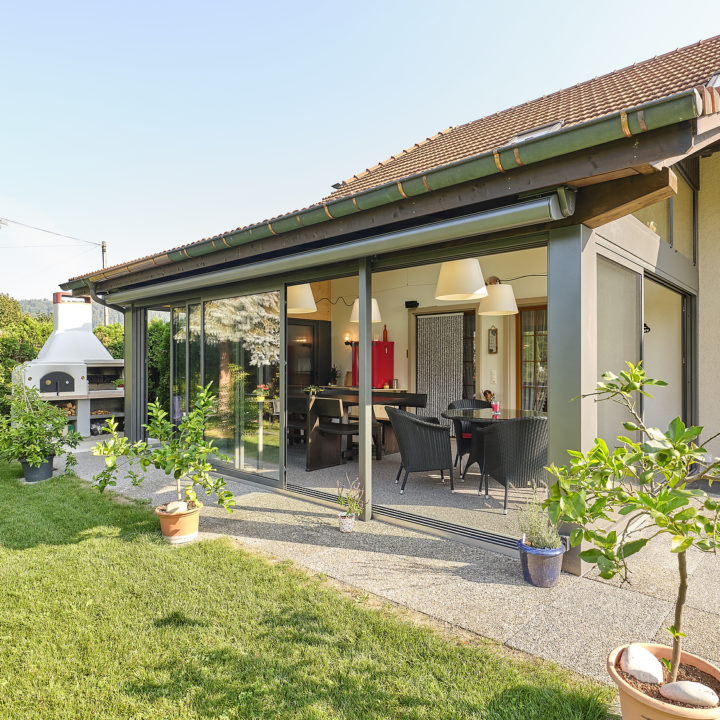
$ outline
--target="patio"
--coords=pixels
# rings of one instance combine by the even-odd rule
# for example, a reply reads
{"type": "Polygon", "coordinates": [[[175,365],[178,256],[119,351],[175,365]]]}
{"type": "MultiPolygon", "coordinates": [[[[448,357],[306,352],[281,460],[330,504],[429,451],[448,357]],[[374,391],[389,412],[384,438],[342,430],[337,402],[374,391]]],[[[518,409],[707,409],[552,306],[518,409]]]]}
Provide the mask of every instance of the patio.
{"type": "MultiPolygon", "coordinates": [[[[232,515],[208,503],[202,513],[201,536],[229,535],[245,547],[283,559],[424,615],[448,627],[490,638],[507,646],[552,661],[606,683],[605,656],[614,647],[629,640],[668,642],[664,628],[672,623],[672,604],[665,599],[674,595],[675,570],[668,552],[651,553],[632,564],[635,576],[642,579],[643,592],[600,580],[593,572],[583,577],[562,574],[559,584],[548,591],[524,584],[518,560],[379,521],[357,523],[353,535],[339,534],[335,511],[292,495],[265,490],[255,484],[229,479],[227,485],[237,498],[237,508],[232,515]]],[[[686,615],[687,649],[717,663],[720,657],[720,559],[695,553],[688,558],[691,577],[686,615]]],[[[146,498],[159,505],[172,497],[173,487],[164,474],[153,470],[139,489],[122,479],[115,491],[134,498],[146,498]]],[[[102,461],[86,452],[92,444],[89,440],[79,458],[78,476],[88,478],[101,467],[102,461]]],[[[420,492],[407,498],[417,503],[420,492]]]]}

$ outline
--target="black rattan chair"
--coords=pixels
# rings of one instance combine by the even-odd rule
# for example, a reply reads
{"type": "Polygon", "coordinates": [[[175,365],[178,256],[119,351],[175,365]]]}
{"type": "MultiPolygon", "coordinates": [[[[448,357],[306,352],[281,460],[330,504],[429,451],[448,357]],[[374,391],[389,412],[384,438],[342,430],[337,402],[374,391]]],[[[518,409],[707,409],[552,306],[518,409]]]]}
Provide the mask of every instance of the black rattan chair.
{"type": "Polygon", "coordinates": [[[395,482],[399,481],[401,471],[405,471],[400,493],[404,493],[409,472],[440,471],[444,483],[444,470],[449,470],[451,492],[454,492],[453,467],[449,428],[440,424],[438,418],[420,417],[387,405],[385,409],[388,415],[400,449],[401,463],[395,482]]]}
{"type": "MultiPolygon", "coordinates": [[[[462,457],[470,452],[472,441],[472,423],[459,419],[452,419],[456,441],[456,455],[454,465],[456,468],[462,457]]],[[[491,407],[491,403],[483,400],[473,399],[463,399],[451,402],[448,406],[448,410],[461,409],[486,409],[491,407]]]]}
{"type": "Polygon", "coordinates": [[[476,429],[475,432],[484,436],[485,448],[485,462],[478,492],[480,495],[484,476],[486,498],[488,494],[489,476],[504,487],[504,513],[507,514],[508,491],[510,484],[515,488],[526,488],[538,486],[546,486],[546,471],[548,451],[547,426],[547,419],[543,417],[527,417],[494,422],[488,426],[476,429]]]}

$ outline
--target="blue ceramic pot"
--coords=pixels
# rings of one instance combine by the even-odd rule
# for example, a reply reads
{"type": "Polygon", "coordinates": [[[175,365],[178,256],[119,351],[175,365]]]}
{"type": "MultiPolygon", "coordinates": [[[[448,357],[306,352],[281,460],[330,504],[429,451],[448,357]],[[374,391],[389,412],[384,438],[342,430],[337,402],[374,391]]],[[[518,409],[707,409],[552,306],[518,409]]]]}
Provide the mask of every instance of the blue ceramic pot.
{"type": "Polygon", "coordinates": [[[564,547],[553,549],[540,549],[525,544],[520,539],[518,543],[524,580],[538,587],[553,587],[558,581],[562,565],[563,555],[565,551],[564,547]]]}

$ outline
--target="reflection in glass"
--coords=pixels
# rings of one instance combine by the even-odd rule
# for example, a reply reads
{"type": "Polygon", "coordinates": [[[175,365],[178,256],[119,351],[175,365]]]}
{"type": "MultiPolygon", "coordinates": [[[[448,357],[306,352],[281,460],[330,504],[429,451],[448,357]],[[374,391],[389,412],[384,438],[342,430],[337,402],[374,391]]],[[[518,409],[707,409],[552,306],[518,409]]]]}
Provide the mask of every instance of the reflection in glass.
{"type": "Polygon", "coordinates": [[[205,383],[212,382],[212,391],[217,394],[217,408],[208,425],[207,435],[214,440],[219,450],[230,458],[230,464],[236,469],[277,478],[279,459],[279,293],[273,292],[211,301],[204,304],[205,369],[205,383]]]}
{"type": "Polygon", "coordinates": [[[188,341],[188,359],[189,379],[188,383],[189,393],[189,402],[191,407],[198,388],[203,382],[201,374],[201,333],[202,313],[200,304],[188,305],[188,328],[189,332],[188,341]]]}
{"type": "Polygon", "coordinates": [[[186,353],[187,323],[187,315],[185,307],[174,307],[172,311],[172,392],[171,419],[173,423],[177,424],[187,412],[186,353]]]}

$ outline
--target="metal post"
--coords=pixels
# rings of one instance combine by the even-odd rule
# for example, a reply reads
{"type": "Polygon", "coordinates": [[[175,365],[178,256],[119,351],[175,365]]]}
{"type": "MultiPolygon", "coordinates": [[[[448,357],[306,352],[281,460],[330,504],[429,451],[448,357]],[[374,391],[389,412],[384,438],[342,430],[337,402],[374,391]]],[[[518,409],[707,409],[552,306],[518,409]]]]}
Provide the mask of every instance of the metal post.
{"type": "Polygon", "coordinates": [[[366,504],[361,520],[369,520],[372,516],[372,379],[371,356],[372,342],[372,316],[371,312],[372,274],[370,259],[364,258],[359,263],[359,401],[359,479],[366,504]]]}
{"type": "MultiPolygon", "coordinates": [[[[104,270],[107,266],[107,244],[104,240],[101,243],[102,263],[102,267],[104,270]]],[[[108,324],[108,307],[103,305],[103,323],[106,327],[108,324]]]]}
{"type": "MultiPolygon", "coordinates": [[[[597,379],[597,257],[592,232],[586,227],[578,225],[551,231],[548,249],[548,462],[560,465],[568,464],[567,450],[588,450],[592,445],[597,433],[597,412],[593,397],[581,399],[581,395],[593,392],[597,379]]],[[[578,556],[580,546],[564,555],[563,570],[578,575],[584,571],[583,563],[578,556]]],[[[560,528],[564,532],[571,528],[560,528]]]]}
{"type": "Polygon", "coordinates": [[[125,344],[124,348],[125,372],[125,435],[133,442],[143,439],[145,434],[143,425],[146,421],[147,413],[147,309],[131,307],[124,312],[125,326],[125,344]]]}
{"type": "Polygon", "coordinates": [[[279,291],[279,302],[280,326],[279,341],[280,345],[278,362],[279,366],[278,378],[279,384],[279,443],[279,459],[278,478],[280,487],[285,488],[287,484],[287,451],[286,411],[287,373],[287,341],[286,337],[287,325],[286,285],[282,285],[279,291]]]}

